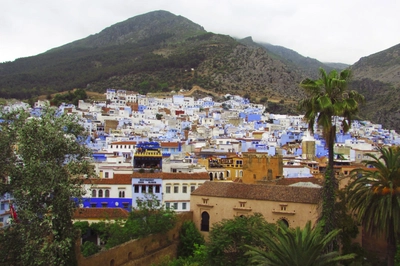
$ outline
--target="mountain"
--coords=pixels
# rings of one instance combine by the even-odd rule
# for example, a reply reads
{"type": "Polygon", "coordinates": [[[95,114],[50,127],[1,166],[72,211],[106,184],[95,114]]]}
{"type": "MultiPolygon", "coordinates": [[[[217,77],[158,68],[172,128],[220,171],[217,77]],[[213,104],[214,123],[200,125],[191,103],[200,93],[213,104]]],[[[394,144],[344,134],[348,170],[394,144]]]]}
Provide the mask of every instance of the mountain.
{"type": "Polygon", "coordinates": [[[111,26],[98,33],[85,38],[53,49],[40,55],[18,59],[13,62],[0,64],[0,97],[11,98],[27,98],[78,88],[101,92],[110,87],[114,88],[139,91],[141,93],[167,91],[180,88],[189,89],[195,85],[223,94],[227,93],[246,94],[256,100],[263,98],[274,102],[272,111],[295,112],[297,97],[303,93],[299,88],[298,84],[306,75],[301,69],[289,64],[282,58],[268,51],[261,46],[252,46],[241,43],[229,36],[207,32],[200,26],[183,17],[172,14],[166,11],[156,11],[134,17],[111,26]],[[278,101],[285,106],[277,106],[278,101]]]}
{"type": "Polygon", "coordinates": [[[52,50],[50,51],[64,50],[62,49],[79,47],[92,48],[101,47],[131,43],[137,43],[144,40],[159,36],[165,36],[169,43],[178,42],[186,38],[206,33],[204,28],[181,16],[177,16],[169,12],[160,10],[136,16],[122,22],[113,25],[103,30],[99,33],[77,41],[68,44],[52,50]]]}
{"type": "Polygon", "coordinates": [[[400,44],[399,44],[388,49],[362,58],[351,67],[354,81],[352,87],[364,95],[366,99],[366,104],[360,109],[366,119],[382,124],[387,128],[400,130],[400,103],[400,44]]]}
{"type": "Polygon", "coordinates": [[[279,56],[284,59],[286,63],[298,68],[308,76],[306,77],[314,78],[318,78],[318,68],[324,68],[328,72],[334,69],[334,67],[329,66],[315,59],[309,57],[305,57],[294,51],[290,49],[280,46],[274,45],[267,43],[261,43],[259,44],[269,51],[279,56]]]}
{"type": "Polygon", "coordinates": [[[391,84],[395,87],[400,87],[400,44],[397,45],[383,51],[362,58],[352,66],[353,73],[355,79],[360,80],[365,78],[373,80],[377,80],[382,82],[391,84]]]}
{"type": "MultiPolygon", "coordinates": [[[[317,78],[319,66],[329,71],[334,67],[339,69],[345,66],[340,64],[325,64],[315,59],[305,57],[290,49],[265,43],[255,43],[251,37],[239,40],[226,35],[208,32],[199,25],[181,16],[177,16],[167,11],[156,11],[137,16],[111,26],[98,33],[50,50],[40,55],[18,59],[13,62],[0,63],[0,97],[26,99],[42,95],[48,95],[77,88],[103,93],[106,88],[124,89],[143,93],[170,92],[171,90],[190,89],[195,86],[212,91],[221,97],[226,93],[243,95],[255,102],[267,104],[268,111],[276,113],[296,113],[297,102],[305,95],[298,85],[301,80],[307,77],[317,78]]],[[[362,59],[352,66],[355,78],[352,86],[366,95],[368,101],[361,117],[383,124],[387,128],[400,129],[400,119],[396,102],[399,94],[396,88],[399,45],[385,51],[362,59]],[[377,91],[384,96],[377,97],[377,91]]]]}

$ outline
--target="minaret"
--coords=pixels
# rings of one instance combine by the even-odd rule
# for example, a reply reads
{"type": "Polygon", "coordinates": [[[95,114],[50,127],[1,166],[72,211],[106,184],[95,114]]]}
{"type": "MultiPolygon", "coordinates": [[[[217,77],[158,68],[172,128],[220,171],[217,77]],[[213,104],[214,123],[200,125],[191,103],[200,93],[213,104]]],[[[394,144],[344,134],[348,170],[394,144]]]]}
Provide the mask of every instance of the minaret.
{"type": "Polygon", "coordinates": [[[313,160],[315,160],[316,147],[315,149],[315,140],[308,130],[305,133],[305,134],[302,139],[302,159],[315,161],[313,160]]]}

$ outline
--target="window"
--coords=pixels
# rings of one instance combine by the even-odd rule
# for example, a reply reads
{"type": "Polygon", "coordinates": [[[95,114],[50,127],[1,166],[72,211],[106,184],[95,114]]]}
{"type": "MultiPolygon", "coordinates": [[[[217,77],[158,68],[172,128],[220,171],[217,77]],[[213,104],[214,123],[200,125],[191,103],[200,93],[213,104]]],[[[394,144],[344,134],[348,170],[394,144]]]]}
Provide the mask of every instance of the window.
{"type": "Polygon", "coordinates": [[[105,197],[108,198],[110,197],[110,192],[107,188],[107,190],[105,190],[105,197]]]}
{"type": "Polygon", "coordinates": [[[176,211],[178,208],[178,203],[173,203],[173,207],[176,211]]]}
{"type": "Polygon", "coordinates": [[[170,203],[168,202],[167,201],[165,207],[166,205],[166,209],[169,209],[170,207],[170,203]]]}
{"type": "Polygon", "coordinates": [[[103,197],[103,190],[99,190],[98,193],[98,197],[101,198],[103,197]]]}
{"type": "Polygon", "coordinates": [[[148,186],[149,190],[148,188],[148,193],[153,193],[153,186],[151,185],[148,186]]]}
{"type": "Polygon", "coordinates": [[[246,204],[247,203],[243,201],[239,201],[239,203],[240,207],[244,208],[246,204]]]}
{"type": "Polygon", "coordinates": [[[202,198],[203,202],[203,204],[208,204],[208,198],[202,198]]]}
{"type": "Polygon", "coordinates": [[[134,193],[139,193],[139,185],[134,185],[134,193]]]}
{"type": "Polygon", "coordinates": [[[109,178],[109,172],[104,172],[105,178],[109,178]]]}
{"type": "Polygon", "coordinates": [[[121,190],[123,189],[119,190],[119,198],[125,198],[125,190],[121,190]]]}
{"type": "Polygon", "coordinates": [[[96,196],[96,190],[92,190],[92,197],[95,198],[96,196]]]}
{"type": "Polygon", "coordinates": [[[182,193],[187,193],[187,186],[186,185],[182,187],[182,193]]]}
{"type": "Polygon", "coordinates": [[[160,193],[160,186],[156,185],[158,186],[155,186],[155,193],[160,193]]]}
{"type": "Polygon", "coordinates": [[[0,208],[0,210],[5,210],[5,203],[1,203],[0,208]]]}
{"type": "Polygon", "coordinates": [[[179,187],[178,186],[174,186],[174,193],[179,193],[179,187]]]}
{"type": "Polygon", "coordinates": [[[192,193],[195,189],[195,186],[193,184],[191,187],[191,191],[192,193]]]}
{"type": "Polygon", "coordinates": [[[188,203],[184,202],[182,204],[182,209],[185,210],[186,210],[187,206],[187,204],[188,203]]]}
{"type": "Polygon", "coordinates": [[[166,193],[171,193],[171,187],[170,186],[166,186],[166,193]]]}
{"type": "Polygon", "coordinates": [[[142,185],[141,188],[141,193],[146,193],[146,185],[142,185]]]}

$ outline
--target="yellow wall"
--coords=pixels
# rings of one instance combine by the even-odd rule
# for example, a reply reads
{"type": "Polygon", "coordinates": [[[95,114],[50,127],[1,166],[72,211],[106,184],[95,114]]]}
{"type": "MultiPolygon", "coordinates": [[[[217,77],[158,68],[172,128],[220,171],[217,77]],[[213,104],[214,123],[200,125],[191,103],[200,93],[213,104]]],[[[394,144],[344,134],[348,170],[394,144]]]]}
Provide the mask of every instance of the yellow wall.
{"type": "MultiPolygon", "coordinates": [[[[191,211],[193,211],[193,221],[198,229],[200,230],[202,212],[206,211],[210,216],[210,230],[213,223],[217,223],[225,219],[231,219],[236,216],[245,215],[251,215],[255,213],[261,213],[267,222],[274,223],[282,219],[286,219],[288,222],[290,227],[304,227],[307,221],[311,220],[314,225],[318,217],[318,208],[317,204],[296,203],[288,202],[283,202],[229,198],[211,197],[207,197],[207,204],[204,204],[204,196],[191,195],[191,211]],[[280,210],[286,206],[286,210],[280,210]],[[243,205],[244,202],[244,207],[240,207],[241,203],[243,205]]],[[[208,236],[208,232],[202,232],[203,235],[208,236]]]]}
{"type": "Polygon", "coordinates": [[[271,156],[266,155],[268,154],[252,153],[243,153],[243,177],[242,179],[243,183],[250,183],[248,184],[255,183],[259,180],[273,180],[283,175],[283,159],[281,155],[271,156]]]}

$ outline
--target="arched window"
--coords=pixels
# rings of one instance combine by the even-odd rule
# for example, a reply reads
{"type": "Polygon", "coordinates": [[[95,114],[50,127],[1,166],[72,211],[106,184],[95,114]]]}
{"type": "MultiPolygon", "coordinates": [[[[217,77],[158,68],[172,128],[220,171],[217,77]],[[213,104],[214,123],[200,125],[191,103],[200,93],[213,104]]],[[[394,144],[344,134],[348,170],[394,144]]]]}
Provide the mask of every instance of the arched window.
{"type": "Polygon", "coordinates": [[[243,171],[239,171],[239,177],[243,177],[243,171]]]}
{"type": "Polygon", "coordinates": [[[96,198],[96,190],[92,190],[92,197],[95,198],[96,198]]]}
{"type": "Polygon", "coordinates": [[[228,170],[226,173],[227,178],[228,177],[229,177],[230,172],[228,170]]]}
{"type": "Polygon", "coordinates": [[[105,198],[109,198],[110,196],[110,192],[107,188],[107,190],[105,190],[105,198]]]}
{"type": "Polygon", "coordinates": [[[103,197],[103,190],[99,190],[98,193],[98,197],[101,198],[103,197]]]}
{"type": "Polygon", "coordinates": [[[213,179],[213,176],[211,172],[209,175],[210,177],[210,181],[214,180],[213,179]]]}
{"type": "Polygon", "coordinates": [[[208,232],[209,230],[209,221],[210,217],[208,213],[207,212],[203,212],[201,215],[201,231],[205,231],[208,232]]]}
{"type": "Polygon", "coordinates": [[[224,180],[223,173],[221,171],[220,176],[219,180],[220,178],[220,180],[224,180]]]}

